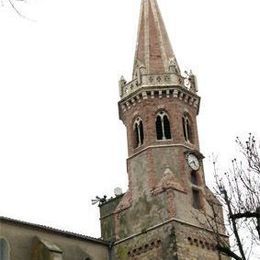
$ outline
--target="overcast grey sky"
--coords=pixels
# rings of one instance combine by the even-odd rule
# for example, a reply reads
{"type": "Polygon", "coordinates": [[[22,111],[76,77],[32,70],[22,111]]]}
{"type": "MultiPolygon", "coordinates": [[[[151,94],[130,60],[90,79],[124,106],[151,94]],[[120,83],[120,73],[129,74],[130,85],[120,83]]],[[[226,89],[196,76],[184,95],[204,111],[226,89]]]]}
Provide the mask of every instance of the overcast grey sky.
{"type": "MultiPolygon", "coordinates": [[[[28,0],[27,4],[20,4],[20,9],[29,19],[23,19],[16,15],[6,2],[0,9],[0,172],[1,180],[0,199],[0,215],[99,237],[98,207],[91,205],[91,198],[105,194],[112,197],[114,188],[118,186],[127,189],[126,159],[127,157],[125,128],[118,118],[117,103],[119,99],[118,88],[118,80],[122,74],[129,80],[132,70],[140,4],[141,0],[75,0],[71,1],[67,0],[28,0]]],[[[259,9],[260,5],[259,0],[158,0],[175,53],[182,70],[191,69],[198,76],[199,94],[202,98],[200,114],[198,120],[201,145],[201,152],[206,156],[205,165],[207,180],[211,181],[212,170],[209,161],[209,157],[213,152],[219,157],[220,167],[226,168],[235,151],[234,140],[236,136],[246,137],[248,132],[260,134],[259,113],[259,77],[260,43],[259,28],[260,22],[259,9]]]]}

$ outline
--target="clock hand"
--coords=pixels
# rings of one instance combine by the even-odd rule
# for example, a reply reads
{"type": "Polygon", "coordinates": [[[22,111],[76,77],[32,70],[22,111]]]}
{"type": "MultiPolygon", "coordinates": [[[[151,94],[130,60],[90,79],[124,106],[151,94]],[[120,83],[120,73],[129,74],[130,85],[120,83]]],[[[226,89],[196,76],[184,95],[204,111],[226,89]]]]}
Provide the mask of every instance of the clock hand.
{"type": "Polygon", "coordinates": [[[193,164],[197,169],[198,166],[196,162],[194,161],[192,161],[191,164],[193,164]]]}

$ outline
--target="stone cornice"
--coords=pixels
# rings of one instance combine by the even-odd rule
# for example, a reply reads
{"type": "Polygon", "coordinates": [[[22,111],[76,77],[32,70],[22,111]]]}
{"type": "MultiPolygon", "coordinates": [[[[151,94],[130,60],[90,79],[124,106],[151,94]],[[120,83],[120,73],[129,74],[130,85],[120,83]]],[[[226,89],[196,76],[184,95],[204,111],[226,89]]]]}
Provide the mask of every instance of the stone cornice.
{"type": "MultiPolygon", "coordinates": [[[[145,230],[138,233],[136,233],[130,236],[117,241],[114,244],[114,246],[122,243],[128,240],[146,233],[151,231],[162,226],[169,224],[173,222],[175,222],[189,226],[199,229],[204,230],[210,233],[213,233],[213,231],[207,228],[196,225],[179,219],[174,217],[170,219],[153,226],[145,230]]],[[[219,235],[227,238],[229,237],[225,234],[221,233],[219,235]]]]}
{"type": "Polygon", "coordinates": [[[155,148],[162,148],[177,147],[181,147],[188,150],[186,151],[189,152],[193,152],[198,150],[195,150],[193,146],[191,146],[193,147],[189,146],[179,143],[180,144],[175,143],[177,144],[165,144],[151,145],[147,146],[144,148],[138,151],[127,158],[127,160],[131,159],[131,158],[135,157],[141,153],[147,150],[149,150],[155,148]]]}

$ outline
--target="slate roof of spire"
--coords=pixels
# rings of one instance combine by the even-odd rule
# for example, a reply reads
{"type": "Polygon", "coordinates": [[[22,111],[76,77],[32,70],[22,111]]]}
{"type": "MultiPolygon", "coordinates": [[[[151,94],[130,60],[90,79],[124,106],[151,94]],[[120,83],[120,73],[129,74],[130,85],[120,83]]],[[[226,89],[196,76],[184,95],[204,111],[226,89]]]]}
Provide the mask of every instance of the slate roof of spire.
{"type": "Polygon", "coordinates": [[[140,17],[138,35],[135,58],[134,71],[135,72],[136,65],[144,66],[147,74],[158,74],[167,73],[169,70],[169,61],[173,62],[178,72],[180,71],[174,54],[171,45],[160,11],[156,0],[142,0],[140,17]]]}

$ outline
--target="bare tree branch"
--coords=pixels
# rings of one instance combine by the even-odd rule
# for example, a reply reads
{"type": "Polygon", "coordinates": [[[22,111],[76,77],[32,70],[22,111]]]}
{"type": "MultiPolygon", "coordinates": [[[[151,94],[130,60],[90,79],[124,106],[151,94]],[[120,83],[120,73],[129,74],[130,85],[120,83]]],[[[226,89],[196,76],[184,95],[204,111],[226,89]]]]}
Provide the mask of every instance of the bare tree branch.
{"type": "Polygon", "coordinates": [[[237,260],[242,260],[242,258],[240,257],[232,251],[229,247],[225,247],[218,245],[217,245],[216,249],[228,256],[229,256],[237,260]]]}
{"type": "MultiPolygon", "coordinates": [[[[15,12],[17,14],[21,17],[24,18],[26,18],[22,13],[16,6],[15,2],[21,1],[19,2],[24,2],[24,0],[5,0],[5,1],[9,2],[8,3],[15,12]]],[[[4,6],[4,0],[2,0],[1,1],[1,5],[4,6]]]]}
{"type": "Polygon", "coordinates": [[[233,214],[233,215],[229,217],[234,219],[247,218],[258,218],[260,217],[260,213],[254,212],[245,212],[241,213],[233,214]]]}
{"type": "Polygon", "coordinates": [[[217,249],[220,253],[225,254],[235,259],[242,260],[249,260],[251,253],[253,253],[257,246],[260,246],[260,150],[259,152],[260,147],[252,134],[249,134],[247,141],[242,141],[238,137],[236,140],[240,154],[239,159],[233,159],[232,161],[231,168],[222,175],[217,171],[216,162],[213,162],[214,169],[215,187],[214,186],[215,195],[222,204],[226,213],[226,217],[227,223],[226,227],[230,234],[231,244],[229,245],[219,234],[218,226],[222,226],[219,222],[219,218],[215,209],[214,203],[207,198],[208,205],[210,206],[212,214],[205,213],[207,225],[215,234],[214,238],[217,245],[217,249]]]}
{"type": "Polygon", "coordinates": [[[16,7],[12,0],[8,0],[9,3],[15,11],[19,16],[23,17],[23,15],[21,13],[16,7]]]}

